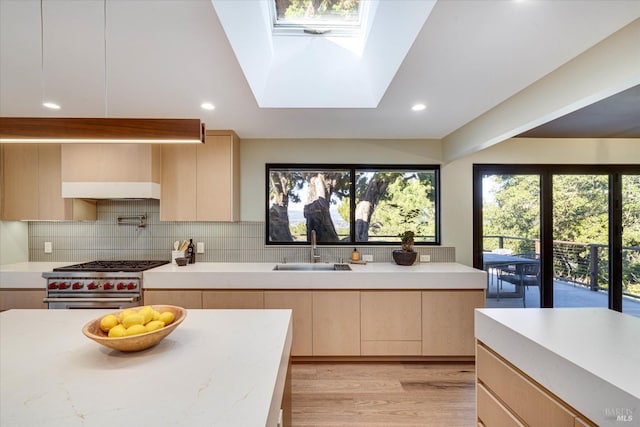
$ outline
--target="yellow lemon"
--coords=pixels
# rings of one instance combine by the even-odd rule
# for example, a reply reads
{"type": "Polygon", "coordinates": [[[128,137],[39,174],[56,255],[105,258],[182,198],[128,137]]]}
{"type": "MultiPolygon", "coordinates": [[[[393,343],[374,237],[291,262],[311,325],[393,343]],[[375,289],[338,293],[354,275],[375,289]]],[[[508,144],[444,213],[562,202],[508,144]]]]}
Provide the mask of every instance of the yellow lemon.
{"type": "Polygon", "coordinates": [[[152,320],[153,320],[153,310],[150,306],[146,306],[144,307],[138,311],[138,314],[143,316],[143,324],[145,324],[152,320]]]}
{"type": "Polygon", "coordinates": [[[122,324],[123,319],[131,314],[137,313],[134,310],[130,309],[125,309],[121,313],[120,312],[119,319],[122,324]]]}
{"type": "Polygon", "coordinates": [[[144,325],[140,324],[135,324],[126,329],[126,330],[124,334],[125,336],[129,336],[141,334],[147,332],[147,330],[144,325]]]}
{"type": "Polygon", "coordinates": [[[126,329],[123,325],[119,324],[109,330],[108,336],[111,337],[121,337],[125,335],[126,329]]]}
{"type": "Polygon", "coordinates": [[[127,329],[134,325],[143,325],[144,321],[144,319],[143,315],[134,312],[134,313],[129,315],[125,317],[121,320],[122,325],[127,329]]]}
{"type": "Polygon", "coordinates": [[[165,323],[165,325],[167,325],[173,322],[175,318],[174,314],[171,312],[167,311],[161,313],[158,320],[159,320],[165,323]]]}
{"type": "Polygon", "coordinates": [[[163,322],[159,320],[153,320],[151,321],[145,325],[146,330],[149,332],[163,328],[165,326],[164,322],[163,322]]]}
{"type": "Polygon", "coordinates": [[[115,326],[118,325],[118,319],[115,315],[111,314],[109,314],[101,319],[100,323],[100,327],[102,331],[107,332],[115,326]]]}
{"type": "Polygon", "coordinates": [[[153,310],[153,320],[159,320],[160,314],[160,312],[156,310],[153,310]]]}

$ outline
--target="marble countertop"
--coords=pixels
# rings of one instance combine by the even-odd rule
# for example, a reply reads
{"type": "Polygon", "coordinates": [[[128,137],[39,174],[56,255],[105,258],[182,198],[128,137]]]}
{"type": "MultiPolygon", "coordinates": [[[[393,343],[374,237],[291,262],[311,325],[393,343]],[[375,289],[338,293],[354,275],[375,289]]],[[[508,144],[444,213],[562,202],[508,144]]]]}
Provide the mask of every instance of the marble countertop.
{"type": "Polygon", "coordinates": [[[11,310],[0,314],[0,425],[60,426],[155,425],[193,426],[200,425],[231,427],[260,426],[273,426],[277,424],[291,346],[291,310],[189,310],[186,319],[175,331],[153,348],[139,352],[124,353],[106,348],[85,337],[81,331],[84,324],[110,310],[11,310]]]}
{"type": "Polygon", "coordinates": [[[475,337],[494,350],[539,383],[590,419],[600,425],[618,425],[611,412],[621,408],[635,411],[633,415],[634,421],[640,419],[640,370],[638,366],[640,359],[640,319],[604,308],[595,308],[515,309],[477,309],[475,313],[475,337]]]}
{"type": "MultiPolygon", "coordinates": [[[[325,289],[486,289],[486,272],[457,263],[423,263],[412,266],[399,266],[393,263],[369,263],[365,265],[350,264],[352,271],[273,271],[276,262],[254,263],[210,263],[202,262],[181,267],[173,264],[168,264],[143,272],[143,287],[149,289],[325,289]]],[[[40,262],[27,262],[0,266],[0,288],[37,288],[44,289],[46,282],[41,276],[43,272],[50,271],[56,267],[73,264],[73,262],[52,263],[40,262]]]]}

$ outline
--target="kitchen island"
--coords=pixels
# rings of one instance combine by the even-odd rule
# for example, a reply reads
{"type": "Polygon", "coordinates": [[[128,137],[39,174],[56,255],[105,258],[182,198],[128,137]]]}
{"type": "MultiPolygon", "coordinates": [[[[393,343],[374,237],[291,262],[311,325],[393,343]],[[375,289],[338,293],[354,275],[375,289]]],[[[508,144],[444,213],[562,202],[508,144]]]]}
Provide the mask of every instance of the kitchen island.
{"type": "Polygon", "coordinates": [[[579,426],[596,425],[601,426],[640,425],[640,371],[638,367],[640,352],[638,333],[640,329],[640,319],[604,308],[530,309],[478,309],[475,315],[475,334],[478,343],[476,356],[478,417],[485,425],[505,425],[511,419],[523,420],[527,425],[579,426]]]}
{"type": "Polygon", "coordinates": [[[194,426],[277,426],[282,407],[285,421],[289,418],[286,386],[292,335],[290,310],[189,310],[186,320],[171,334],[156,346],[140,352],[124,353],[106,348],[86,338],[80,331],[85,323],[110,311],[107,310],[10,310],[0,314],[0,425],[58,426],[157,425],[194,426]]]}

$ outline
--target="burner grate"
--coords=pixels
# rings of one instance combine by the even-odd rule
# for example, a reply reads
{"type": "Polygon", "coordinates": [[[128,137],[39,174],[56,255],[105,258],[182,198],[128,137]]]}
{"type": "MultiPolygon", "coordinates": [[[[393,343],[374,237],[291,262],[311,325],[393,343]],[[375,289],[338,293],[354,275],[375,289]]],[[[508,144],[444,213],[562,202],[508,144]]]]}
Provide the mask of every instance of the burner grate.
{"type": "Polygon", "coordinates": [[[86,272],[138,272],[161,266],[170,262],[166,260],[114,260],[102,261],[94,261],[55,268],[52,271],[65,271],[70,272],[75,271],[86,272]]]}

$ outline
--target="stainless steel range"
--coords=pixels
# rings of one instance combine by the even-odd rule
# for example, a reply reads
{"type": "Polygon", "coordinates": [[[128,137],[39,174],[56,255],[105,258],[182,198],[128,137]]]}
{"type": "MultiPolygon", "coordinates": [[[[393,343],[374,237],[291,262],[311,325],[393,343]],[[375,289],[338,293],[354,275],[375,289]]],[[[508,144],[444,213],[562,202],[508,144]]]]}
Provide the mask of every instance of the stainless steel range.
{"type": "Polygon", "coordinates": [[[168,263],[170,261],[160,260],[144,260],[140,261],[95,261],[56,268],[51,272],[43,273],[43,277],[47,280],[45,301],[50,309],[66,309],[99,308],[119,309],[141,305],[142,299],[142,272],[168,263]]]}

